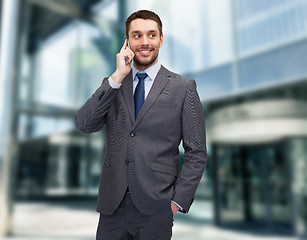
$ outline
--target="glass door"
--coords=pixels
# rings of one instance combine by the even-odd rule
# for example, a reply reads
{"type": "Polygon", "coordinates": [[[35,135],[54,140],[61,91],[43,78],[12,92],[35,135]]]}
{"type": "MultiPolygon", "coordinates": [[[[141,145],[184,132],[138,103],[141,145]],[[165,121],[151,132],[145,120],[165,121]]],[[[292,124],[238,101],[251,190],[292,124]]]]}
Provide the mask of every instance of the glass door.
{"type": "Polygon", "coordinates": [[[284,226],[291,227],[291,208],[290,173],[290,169],[286,160],[285,154],[283,154],[284,148],[282,142],[267,144],[242,146],[228,145],[215,145],[216,177],[215,181],[217,192],[216,202],[218,210],[218,218],[220,223],[258,223],[273,226],[284,226]]]}
{"type": "Polygon", "coordinates": [[[219,216],[220,221],[224,223],[232,222],[240,222],[244,221],[244,201],[242,185],[243,185],[243,170],[241,162],[241,158],[239,148],[234,146],[217,146],[215,149],[216,153],[217,169],[214,169],[217,171],[216,178],[215,182],[218,196],[217,198],[217,205],[219,216]]]}

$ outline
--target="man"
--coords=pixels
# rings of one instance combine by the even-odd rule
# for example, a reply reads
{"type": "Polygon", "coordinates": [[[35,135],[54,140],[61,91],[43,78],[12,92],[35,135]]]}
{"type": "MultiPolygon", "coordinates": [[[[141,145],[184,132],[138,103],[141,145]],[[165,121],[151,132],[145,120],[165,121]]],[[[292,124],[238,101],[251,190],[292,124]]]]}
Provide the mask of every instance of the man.
{"type": "Polygon", "coordinates": [[[96,239],[103,240],[135,239],[146,240],[150,239],[157,240],[171,239],[173,222],[173,217],[178,210],[187,214],[193,201],[195,192],[203,173],[207,161],[205,127],[201,104],[196,89],[195,81],[169,71],[158,62],[159,49],[163,44],[162,24],[160,18],[155,13],[145,10],[141,10],[130,15],[126,21],[126,38],[123,46],[116,56],[117,68],[111,76],[104,79],[101,85],[76,114],[76,126],[83,132],[88,134],[100,130],[105,124],[106,128],[106,148],[100,180],[97,208],[100,215],[97,231],[96,239]],[[178,147],[182,139],[184,150],[184,162],[179,172],[179,152],[178,147]]]}

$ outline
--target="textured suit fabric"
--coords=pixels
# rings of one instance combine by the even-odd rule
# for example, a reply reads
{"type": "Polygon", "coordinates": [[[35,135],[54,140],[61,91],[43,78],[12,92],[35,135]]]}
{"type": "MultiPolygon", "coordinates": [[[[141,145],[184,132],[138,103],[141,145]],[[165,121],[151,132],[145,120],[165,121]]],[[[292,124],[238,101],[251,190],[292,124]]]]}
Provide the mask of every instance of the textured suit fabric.
{"type": "Polygon", "coordinates": [[[172,234],[173,220],[174,222],[173,215],[169,202],[169,207],[166,211],[162,211],[155,215],[150,215],[150,216],[142,214],[134,205],[132,201],[129,193],[127,192],[119,206],[116,210],[111,216],[102,214],[100,214],[98,226],[96,234],[96,240],[111,240],[109,239],[118,240],[129,240],[133,239],[138,240],[167,240],[171,239],[172,234]]]}
{"type": "Polygon", "coordinates": [[[196,85],[195,81],[174,73],[161,66],[151,89],[136,119],[135,119],[132,83],[132,71],[125,77],[120,88],[116,89],[111,88],[107,77],[103,80],[102,84],[79,110],[76,115],[76,125],[79,130],[88,134],[98,131],[105,125],[106,129],[106,149],[101,173],[97,205],[97,211],[106,215],[111,215],[117,209],[123,198],[127,188],[129,185],[131,199],[139,211],[146,215],[152,215],[168,209],[171,200],[175,201],[183,208],[182,212],[188,212],[193,201],[195,192],[203,173],[207,161],[205,123],[200,100],[196,90],[196,85]],[[182,139],[184,151],[184,164],[179,172],[179,145],[182,139]]]}

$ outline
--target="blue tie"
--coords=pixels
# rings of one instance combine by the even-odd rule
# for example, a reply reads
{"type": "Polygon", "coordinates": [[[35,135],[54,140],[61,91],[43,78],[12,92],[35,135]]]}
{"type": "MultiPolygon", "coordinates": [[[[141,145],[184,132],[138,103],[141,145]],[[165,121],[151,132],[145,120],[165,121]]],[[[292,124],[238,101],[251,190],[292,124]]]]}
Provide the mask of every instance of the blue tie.
{"type": "Polygon", "coordinates": [[[134,95],[135,111],[135,119],[136,119],[139,112],[142,107],[143,103],[144,103],[145,95],[145,86],[144,81],[145,79],[148,75],[145,73],[139,73],[139,72],[135,75],[138,77],[139,81],[136,87],[134,95]]]}

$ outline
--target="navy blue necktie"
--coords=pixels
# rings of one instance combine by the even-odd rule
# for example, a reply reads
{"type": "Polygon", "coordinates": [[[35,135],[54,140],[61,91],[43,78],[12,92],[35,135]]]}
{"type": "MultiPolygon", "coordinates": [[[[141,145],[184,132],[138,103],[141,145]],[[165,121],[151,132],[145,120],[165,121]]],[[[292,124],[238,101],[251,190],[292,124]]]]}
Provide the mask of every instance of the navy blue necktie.
{"type": "Polygon", "coordinates": [[[135,111],[135,119],[136,119],[139,112],[142,107],[143,104],[145,99],[145,85],[144,81],[145,79],[148,75],[145,73],[137,73],[136,76],[138,77],[139,81],[136,87],[134,95],[135,111]]]}

